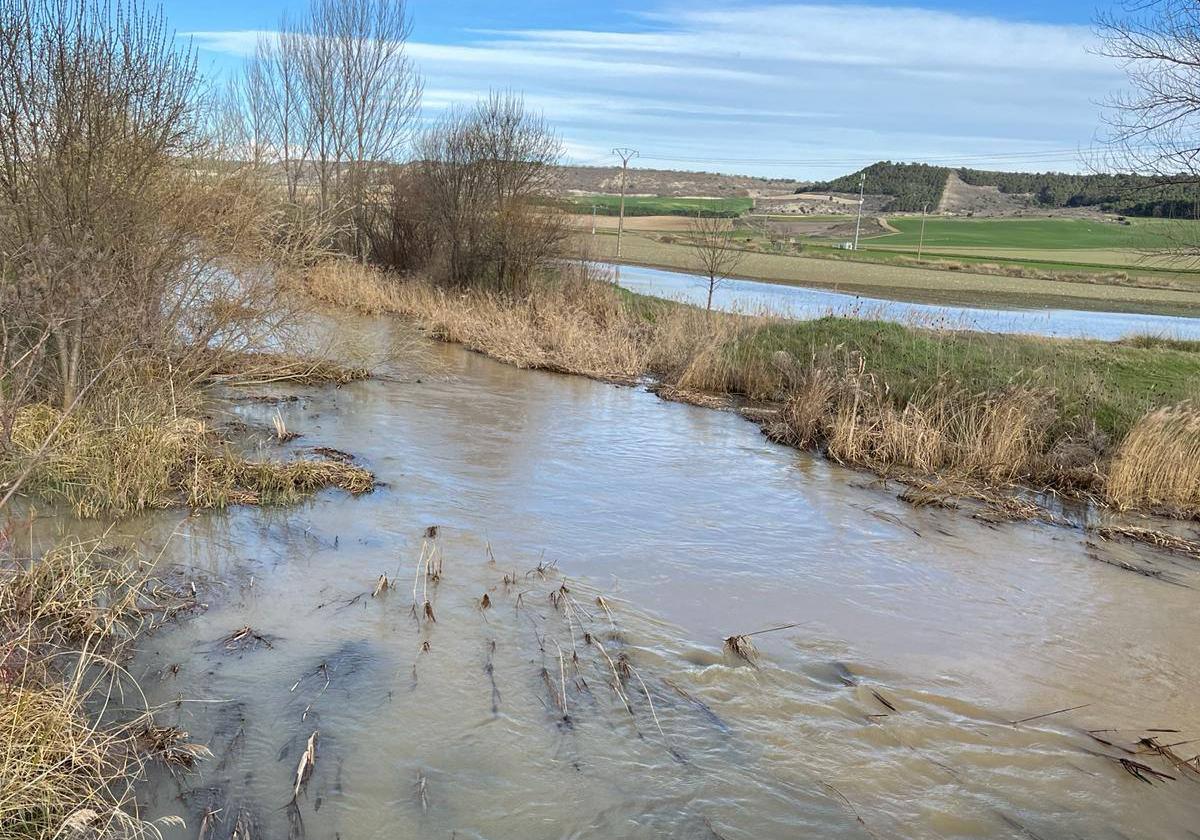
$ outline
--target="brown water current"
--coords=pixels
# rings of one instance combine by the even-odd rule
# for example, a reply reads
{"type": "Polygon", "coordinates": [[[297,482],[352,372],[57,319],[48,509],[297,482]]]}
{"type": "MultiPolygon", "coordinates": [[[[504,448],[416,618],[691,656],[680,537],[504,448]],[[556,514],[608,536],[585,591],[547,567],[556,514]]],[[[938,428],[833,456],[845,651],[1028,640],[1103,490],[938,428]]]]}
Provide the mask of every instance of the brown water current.
{"type": "MultiPolygon", "coordinates": [[[[193,775],[155,774],[145,801],[150,816],[183,814],[189,827],[164,829],[166,837],[230,837],[240,820],[256,837],[437,838],[1186,837],[1200,818],[1200,774],[1135,746],[1150,728],[1162,744],[1200,738],[1200,657],[1196,626],[1200,564],[1045,524],[984,524],[966,512],[910,508],[865,474],[771,443],[736,415],[662,401],[642,390],[510,368],[456,347],[429,344],[380,379],[342,387],[294,389],[279,411],[301,438],[272,452],[323,445],[354,453],[384,485],[365,498],[327,492],[299,509],[153,517],[121,525],[199,587],[209,609],[147,636],[132,666],[164,722],[178,724],[215,752],[193,775]],[[793,622],[801,626],[756,637],[757,667],[722,652],[724,637],[793,622]],[[290,807],[301,757],[312,732],[319,732],[311,777],[290,807]],[[1175,583],[1135,575],[1101,559],[1165,569],[1175,583]],[[423,545],[440,553],[440,580],[417,573],[423,545]],[[1140,780],[1116,759],[1130,758],[1176,778],[1140,780]],[[222,641],[245,625],[264,637],[247,645],[222,641]],[[1011,722],[1079,705],[1084,707],[1015,725],[1011,722]],[[381,573],[395,586],[372,597],[381,573]]],[[[340,327],[369,343],[409,342],[408,326],[364,319],[340,327]]],[[[277,406],[241,403],[233,411],[251,424],[267,424],[277,406]]],[[[1174,748],[1185,759],[1200,751],[1199,743],[1174,748]]]]}

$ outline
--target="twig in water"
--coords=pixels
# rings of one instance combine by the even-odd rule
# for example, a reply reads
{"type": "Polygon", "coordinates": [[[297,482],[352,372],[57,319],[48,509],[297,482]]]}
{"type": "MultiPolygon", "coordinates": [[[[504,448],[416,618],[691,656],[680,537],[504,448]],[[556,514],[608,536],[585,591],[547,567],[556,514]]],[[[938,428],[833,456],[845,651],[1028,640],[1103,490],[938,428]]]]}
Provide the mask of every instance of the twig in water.
{"type": "Polygon", "coordinates": [[[1012,721],[1011,725],[1016,725],[1060,714],[1085,708],[1091,704],[1083,704],[1078,706],[1065,708],[1045,713],[1032,716],[1018,720],[1012,721]]]}
{"type": "Polygon", "coordinates": [[[725,651],[745,661],[757,668],[758,651],[752,641],[752,637],[799,627],[802,623],[790,623],[744,634],[738,634],[725,638],[724,643],[725,651]]]}
{"type": "Polygon", "coordinates": [[[423,813],[427,813],[429,808],[428,794],[427,789],[427,779],[425,775],[422,771],[418,770],[415,786],[417,799],[423,813]]]}

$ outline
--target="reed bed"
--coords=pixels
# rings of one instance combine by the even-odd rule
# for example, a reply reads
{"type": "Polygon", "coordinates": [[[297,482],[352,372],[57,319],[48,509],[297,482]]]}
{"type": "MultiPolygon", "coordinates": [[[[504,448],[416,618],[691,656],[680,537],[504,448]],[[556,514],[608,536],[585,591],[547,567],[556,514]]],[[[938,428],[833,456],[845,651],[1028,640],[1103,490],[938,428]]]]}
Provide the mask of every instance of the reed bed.
{"type": "Polygon", "coordinates": [[[141,511],[186,506],[196,508],[221,508],[237,504],[289,504],[327,487],[337,487],[357,495],[372,490],[374,478],[368,470],[341,460],[302,460],[254,461],[236,454],[202,421],[189,417],[124,411],[102,420],[83,412],[65,416],[56,408],[40,403],[22,407],[15,413],[9,452],[0,461],[0,482],[24,478],[23,491],[66,503],[79,517],[124,516],[141,511]]]}
{"type": "Polygon", "coordinates": [[[838,317],[799,322],[769,316],[717,313],[624,292],[584,265],[574,265],[523,296],[435,286],[418,278],[398,278],[345,261],[317,267],[299,281],[304,291],[321,301],[373,313],[393,313],[415,319],[436,339],[457,343],[510,364],[624,382],[653,378],[664,397],[715,406],[749,403],[778,410],[743,412],[760,418],[771,438],[799,447],[819,448],[837,460],[877,471],[970,480],[998,488],[1022,483],[1086,496],[1121,507],[1156,507],[1187,516],[1200,514],[1200,448],[1192,399],[1200,400],[1200,356],[1189,343],[1137,340],[1120,343],[985,334],[838,317]]]}

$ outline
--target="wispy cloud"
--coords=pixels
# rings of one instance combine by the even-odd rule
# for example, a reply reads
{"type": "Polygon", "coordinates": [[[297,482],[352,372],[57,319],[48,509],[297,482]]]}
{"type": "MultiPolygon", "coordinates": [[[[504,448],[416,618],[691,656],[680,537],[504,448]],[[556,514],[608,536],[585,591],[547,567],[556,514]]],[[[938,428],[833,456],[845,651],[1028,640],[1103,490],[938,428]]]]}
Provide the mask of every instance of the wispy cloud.
{"type": "MultiPolygon", "coordinates": [[[[1016,22],[923,9],[865,5],[778,4],[717,8],[662,7],[628,16],[626,31],[554,29],[470,30],[451,44],[415,41],[410,48],[427,79],[426,110],[432,113],[497,86],[520,90],[558,126],[572,150],[604,150],[614,145],[636,145],[647,162],[724,170],[752,170],[776,175],[819,176],[877,159],[942,159],[1012,167],[1073,168],[1078,162],[1069,150],[1088,145],[1098,122],[1095,102],[1121,83],[1118,69],[1088,50],[1093,36],[1086,27],[1016,22]]],[[[258,32],[191,32],[200,48],[231,55],[251,54],[258,32]]]]}

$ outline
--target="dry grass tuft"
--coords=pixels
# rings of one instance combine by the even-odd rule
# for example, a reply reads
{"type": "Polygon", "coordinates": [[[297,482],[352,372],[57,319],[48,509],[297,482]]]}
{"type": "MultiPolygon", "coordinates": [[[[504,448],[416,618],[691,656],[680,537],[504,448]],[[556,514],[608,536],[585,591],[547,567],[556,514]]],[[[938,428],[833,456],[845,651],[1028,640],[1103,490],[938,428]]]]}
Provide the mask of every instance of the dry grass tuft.
{"type": "Polygon", "coordinates": [[[1138,507],[1160,508],[1194,515],[1200,511],[1200,406],[1190,402],[1151,412],[1135,425],[1120,445],[1112,462],[1106,487],[1108,497],[1113,504],[1123,509],[1138,507]]]}
{"type": "Polygon", "coordinates": [[[59,410],[42,403],[21,407],[15,415],[11,453],[0,461],[0,480],[11,481],[28,470],[24,491],[67,502],[80,517],[121,516],[144,510],[178,507],[219,508],[237,504],[289,504],[327,487],[338,487],[354,494],[369,492],[373,486],[373,475],[363,468],[335,460],[252,461],[235,454],[201,421],[183,417],[119,415],[114,422],[98,422],[81,413],[64,418],[59,410]]]}

